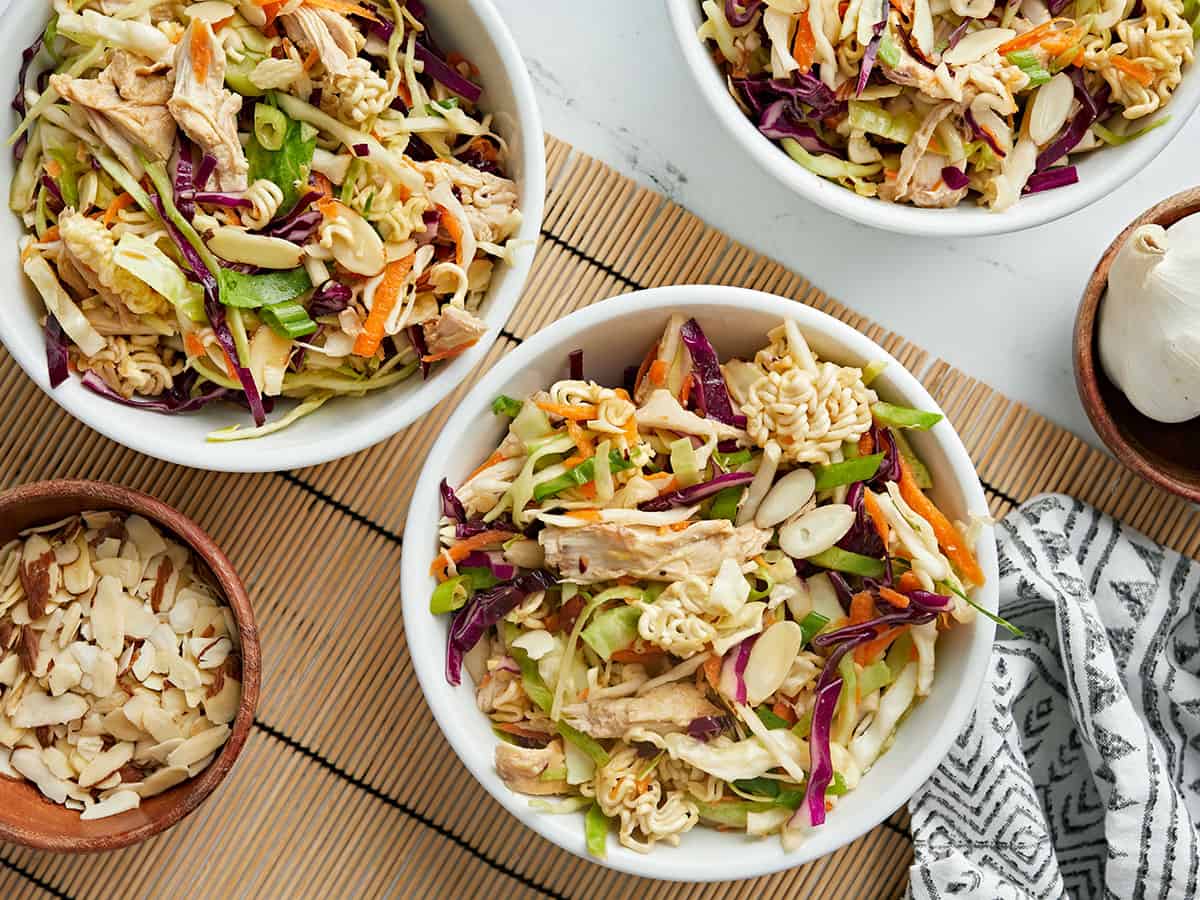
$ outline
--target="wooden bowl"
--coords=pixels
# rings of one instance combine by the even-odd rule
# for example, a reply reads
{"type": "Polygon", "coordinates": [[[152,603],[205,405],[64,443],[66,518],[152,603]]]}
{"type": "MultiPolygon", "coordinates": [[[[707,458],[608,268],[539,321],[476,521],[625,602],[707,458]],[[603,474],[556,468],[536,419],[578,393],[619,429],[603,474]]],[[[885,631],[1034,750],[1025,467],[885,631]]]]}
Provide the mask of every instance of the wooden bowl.
{"type": "Polygon", "coordinates": [[[1134,229],[1144,224],[1153,223],[1167,227],[1185,217],[1200,212],[1200,188],[1193,188],[1173,196],[1153,207],[1128,226],[1105,251],[1086,288],[1077,313],[1074,337],[1074,373],[1082,403],[1092,424],[1104,442],[1120,462],[1140,476],[1163,488],[1195,502],[1200,502],[1200,456],[1195,452],[1200,443],[1200,418],[1177,424],[1160,423],[1142,415],[1107,377],[1100,363],[1098,340],[1098,314],[1107,286],[1109,271],[1117,253],[1134,229]]]}
{"type": "Polygon", "coordinates": [[[247,739],[259,697],[261,669],[260,648],[249,596],[226,556],[196,522],[150,496],[122,486],[102,482],[58,480],[28,484],[0,494],[0,546],[8,542],[23,529],[89,510],[118,510],[140,514],[165,529],[190,548],[206,564],[234,614],[240,634],[242,663],[242,699],[229,739],[219,755],[199,775],[143,802],[138,809],[100,820],[82,821],[78,813],[45,799],[32,784],[0,777],[0,841],[16,843],[39,849],[66,852],[111,850],[132,845],[167,829],[197,808],[229,772],[247,739]]]}

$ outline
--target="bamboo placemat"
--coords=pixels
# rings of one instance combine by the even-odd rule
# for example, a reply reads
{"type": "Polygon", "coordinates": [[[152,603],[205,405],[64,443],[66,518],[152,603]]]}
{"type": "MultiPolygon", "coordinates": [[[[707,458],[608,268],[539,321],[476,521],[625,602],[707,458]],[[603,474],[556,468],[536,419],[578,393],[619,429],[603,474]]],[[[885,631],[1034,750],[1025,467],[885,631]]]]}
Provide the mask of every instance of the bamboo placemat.
{"type": "MultiPolygon", "coordinates": [[[[424,703],[407,656],[400,612],[399,575],[405,513],[413,482],[437,432],[465,386],[420,422],[390,440],[348,459],[291,473],[228,476],[171,466],[122,448],[75,422],[39,391],[7,354],[0,352],[0,487],[63,476],[108,479],[148,491],[196,518],[230,554],[254,600],[263,643],[264,689],[255,728],[239,763],[215,796],[174,830],[137,847],[107,855],[69,858],[0,844],[0,897],[11,898],[443,897],[658,898],[893,898],[902,895],[911,858],[907,814],[903,811],[848,847],[819,862],[753,881],[714,885],[680,885],[633,878],[578,860],[524,829],[476,784],[444,742],[424,703]]],[[[1197,511],[1139,480],[1073,435],[827,297],[800,276],[729,239],[690,213],[555,139],[547,138],[548,194],[543,237],[522,303],[479,372],[546,323],[602,298],[644,287],[689,282],[746,285],[797,299],[847,321],[883,345],[920,377],[960,430],[997,517],[1040,491],[1064,491],[1096,505],[1153,537],[1194,557],[1200,548],[1197,511]]]]}

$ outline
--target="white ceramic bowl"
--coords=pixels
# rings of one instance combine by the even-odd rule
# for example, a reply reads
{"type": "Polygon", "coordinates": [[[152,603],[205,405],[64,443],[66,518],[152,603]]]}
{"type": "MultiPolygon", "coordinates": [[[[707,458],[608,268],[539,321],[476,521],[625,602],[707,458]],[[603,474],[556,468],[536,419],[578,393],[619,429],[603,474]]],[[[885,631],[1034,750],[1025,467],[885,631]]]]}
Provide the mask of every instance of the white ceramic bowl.
{"type": "MultiPolygon", "coordinates": [[[[723,360],[732,355],[750,356],[766,342],[765,333],[788,316],[796,321],[818,355],[858,366],[885,358],[889,363],[876,385],[884,399],[933,411],[937,406],[918,381],[878,345],[845,324],[800,303],[747,289],[711,286],[676,286],[632,293],[591,306],[550,325],[503,358],[459,406],[428,455],[408,513],[402,567],[403,612],[409,650],[425,695],[445,736],[473,775],[514,816],[549,840],[582,857],[587,857],[582,814],[552,815],[531,811],[527,797],[508,791],[493,768],[495,738],[488,719],[477,709],[469,675],[457,689],[445,682],[444,662],[449,616],[431,616],[427,603],[435,583],[428,571],[436,550],[440,478],[458,485],[503,438],[508,422],[491,414],[490,404],[498,393],[522,397],[567,375],[567,355],[574,349],[583,349],[586,376],[601,383],[620,384],[625,366],[638,363],[645,349],[659,337],[672,311],[696,317],[723,360]]],[[[994,625],[980,615],[972,625],[953,629],[939,638],[938,669],[932,694],[903,722],[895,744],[866,775],[858,789],[844,797],[820,830],[797,851],[785,854],[778,838],[757,839],[697,826],[675,848],[660,845],[647,856],[625,849],[610,835],[606,865],[640,876],[689,881],[712,881],[751,877],[795,866],[827,854],[858,837],[898,809],[933,772],[972,713],[986,670],[994,633],[994,625]]],[[[931,496],[953,518],[987,514],[987,504],[972,464],[951,424],[944,420],[928,432],[912,432],[913,446],[930,468],[936,485],[931,496]]],[[[993,533],[985,528],[975,549],[988,581],[975,598],[991,611],[997,609],[997,560],[993,533]]]]}
{"type": "MultiPolygon", "coordinates": [[[[524,221],[516,237],[526,243],[513,267],[496,266],[494,282],[480,313],[490,328],[479,342],[447,365],[438,365],[425,383],[418,375],[396,386],[361,397],[335,398],[315,413],[277,433],[253,440],[210,444],[204,438],[210,431],[237,423],[252,428],[248,413],[229,403],[216,403],[190,414],[167,416],[123,406],[89,392],[75,375],[52,391],[49,386],[43,339],[38,320],[44,304],[21,271],[16,243],[25,230],[17,216],[6,210],[0,213],[0,268],[7,272],[4,303],[0,303],[0,338],[28,375],[69,413],[106,436],[133,449],[167,461],[204,469],[228,471],[271,471],[314,465],[353,453],[393,435],[423,415],[447,395],[480,363],[514,308],[528,273],[541,224],[545,183],[543,132],[531,82],[515,43],[491,0],[443,0],[429,5],[429,22],[441,46],[464,55],[480,69],[481,108],[494,114],[495,129],[510,145],[510,174],[518,184],[524,221]]],[[[7,94],[15,87],[22,49],[44,29],[50,10],[48,0],[10,0],[0,27],[0,40],[9,50],[0,61],[0,83],[7,94]]],[[[15,165],[6,147],[0,153],[0,178],[6,198],[15,165]]]]}
{"type": "Polygon", "coordinates": [[[796,164],[782,149],[762,135],[729,95],[724,76],[695,32],[704,21],[699,0],[667,0],[673,28],[687,64],[713,113],[751,158],[780,182],[809,201],[852,220],[886,230],[915,235],[952,238],[1016,232],[1054,221],[1105,197],[1147,167],[1181,129],[1200,102],[1200,78],[1189,69],[1169,105],[1159,113],[1171,117],[1167,123],[1144,136],[1123,146],[1105,148],[1072,159],[1080,174],[1077,184],[1025,197],[1008,210],[998,214],[967,201],[952,209],[924,209],[863,197],[796,164]]]}

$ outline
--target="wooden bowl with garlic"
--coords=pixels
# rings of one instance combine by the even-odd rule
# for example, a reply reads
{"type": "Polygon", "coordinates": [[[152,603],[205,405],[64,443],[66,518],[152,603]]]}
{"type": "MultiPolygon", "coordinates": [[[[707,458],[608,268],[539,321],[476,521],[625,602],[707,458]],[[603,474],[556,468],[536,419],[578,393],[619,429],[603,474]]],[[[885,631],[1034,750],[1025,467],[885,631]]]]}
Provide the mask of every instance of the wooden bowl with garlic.
{"type": "Polygon", "coordinates": [[[1074,372],[1081,401],[1093,427],[1118,460],[1141,477],[1194,502],[1200,502],[1200,461],[1195,448],[1200,445],[1200,289],[1200,188],[1193,188],[1162,201],[1130,224],[1106,250],[1087,285],[1076,318],[1074,341],[1074,372]]]}
{"type": "Polygon", "coordinates": [[[0,494],[0,840],[69,853],[126,847],[169,828],[198,807],[230,771],[248,736],[260,691],[260,651],[249,597],[226,556],[194,521],[152,497],[118,485],[84,481],[52,481],[26,485],[0,494]]]}

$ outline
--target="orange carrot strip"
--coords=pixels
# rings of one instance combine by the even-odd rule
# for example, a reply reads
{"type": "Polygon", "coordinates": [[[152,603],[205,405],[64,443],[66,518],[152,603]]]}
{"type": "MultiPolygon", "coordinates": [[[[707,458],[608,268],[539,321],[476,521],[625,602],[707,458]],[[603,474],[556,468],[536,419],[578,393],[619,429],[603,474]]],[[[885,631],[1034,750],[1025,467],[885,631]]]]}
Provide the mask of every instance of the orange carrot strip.
{"type": "Polygon", "coordinates": [[[704,675],[710,686],[714,691],[718,690],[719,681],[722,662],[722,658],[716,654],[712,654],[705,661],[702,666],[704,675]]]}
{"type": "Polygon", "coordinates": [[[498,463],[506,458],[501,451],[497,448],[486,461],[468,475],[466,481],[469,481],[483,471],[498,463]]]}
{"type": "Polygon", "coordinates": [[[185,335],[184,342],[185,348],[189,357],[196,357],[206,355],[206,350],[203,343],[195,333],[190,332],[185,335]]]}
{"type": "Polygon", "coordinates": [[[861,456],[871,455],[874,451],[874,439],[872,434],[869,430],[861,435],[858,444],[858,454],[861,456]]]}
{"type": "Polygon", "coordinates": [[[858,646],[855,650],[855,659],[860,665],[867,666],[880,658],[894,640],[900,636],[909,626],[896,626],[883,631],[877,637],[858,646]]]}
{"type": "Polygon", "coordinates": [[[575,510],[570,510],[564,514],[570,517],[591,522],[597,522],[601,521],[601,515],[599,510],[595,509],[579,509],[575,510]]]}
{"type": "Polygon", "coordinates": [[[1045,22],[1015,37],[998,48],[998,52],[1003,55],[1014,51],[1028,48],[1038,44],[1047,38],[1051,37],[1056,33],[1058,24],[1068,23],[1074,25],[1073,20],[1061,17],[1045,22]]]}
{"type": "Polygon", "coordinates": [[[584,429],[575,420],[567,419],[567,426],[568,433],[574,442],[579,454],[585,458],[594,455],[594,448],[591,440],[584,429]]]}
{"type": "Polygon", "coordinates": [[[597,414],[596,406],[588,404],[571,405],[559,404],[548,401],[537,401],[536,405],[544,411],[568,420],[586,421],[595,418],[597,414]]]}
{"type": "Polygon", "coordinates": [[[435,362],[454,357],[459,355],[477,343],[478,337],[464,343],[436,353],[426,355],[421,357],[421,361],[427,363],[435,362]]]}
{"type": "Polygon", "coordinates": [[[1144,86],[1148,86],[1154,81],[1154,74],[1152,70],[1143,64],[1118,55],[1110,56],[1110,62],[1118,69],[1144,86]]]}
{"type": "Polygon", "coordinates": [[[302,71],[307,72],[319,61],[320,57],[319,53],[315,47],[314,47],[305,58],[302,62],[302,71]]]}
{"type": "Polygon", "coordinates": [[[634,381],[634,393],[636,394],[643,380],[646,376],[650,366],[657,354],[658,350],[657,342],[647,353],[640,366],[634,381]]]}
{"type": "Polygon", "coordinates": [[[910,600],[906,595],[882,585],[879,589],[880,596],[894,606],[898,608],[907,608],[910,604],[910,600]]]}
{"type": "Polygon", "coordinates": [[[886,549],[889,540],[890,530],[889,525],[881,508],[871,491],[867,490],[863,492],[864,506],[886,549]]]}
{"type": "Polygon", "coordinates": [[[853,625],[868,621],[875,617],[873,596],[869,592],[863,591],[852,596],[849,620],[849,624],[853,625]]]}
{"type": "Polygon", "coordinates": [[[681,388],[679,400],[681,406],[686,407],[693,387],[694,377],[692,373],[688,373],[681,388]]]}
{"type": "Polygon", "coordinates": [[[56,160],[51,158],[44,161],[43,166],[47,174],[53,178],[59,177],[62,173],[62,165],[56,160]]]}
{"type": "Polygon", "coordinates": [[[404,282],[412,267],[415,257],[414,253],[390,263],[386,267],[384,277],[376,289],[371,309],[353,346],[353,354],[366,357],[374,356],[384,338],[385,323],[399,300],[404,282]]]}
{"type": "Polygon", "coordinates": [[[133,196],[126,191],[114,198],[114,199],[105,210],[101,222],[106,227],[110,227],[121,210],[131,205],[134,201],[133,196]]]}
{"type": "Polygon", "coordinates": [[[799,63],[801,72],[807,73],[811,68],[814,61],[815,51],[815,37],[809,19],[808,12],[804,11],[800,16],[793,42],[792,51],[793,58],[799,63]]]}
{"type": "Polygon", "coordinates": [[[456,562],[460,561],[474,551],[495,543],[500,543],[512,537],[512,532],[505,530],[488,530],[477,534],[460,541],[438,555],[430,566],[430,574],[439,577],[444,573],[450,561],[456,562]]]}
{"type": "Polygon", "coordinates": [[[597,489],[594,481],[589,481],[578,487],[579,493],[586,499],[595,499],[597,495],[597,489]]]}
{"type": "Polygon", "coordinates": [[[791,705],[780,700],[772,704],[772,711],[775,715],[784,720],[790,725],[794,724],[797,720],[794,710],[791,705]]]}
{"type": "Polygon", "coordinates": [[[985,577],[975,557],[958,530],[924,493],[915,482],[911,469],[907,462],[900,455],[901,477],[899,487],[902,496],[911,508],[931,525],[942,551],[962,576],[975,585],[983,585],[985,577]]]}
{"type": "Polygon", "coordinates": [[[922,590],[922,585],[920,580],[913,572],[909,571],[902,574],[898,580],[898,586],[901,591],[906,592],[910,592],[914,590],[922,590]]]}
{"type": "Polygon", "coordinates": [[[584,457],[576,454],[564,460],[562,464],[566,469],[571,469],[579,465],[584,461],[584,457]]]}
{"type": "Polygon", "coordinates": [[[464,253],[463,246],[463,235],[461,224],[455,216],[443,206],[438,205],[437,209],[441,212],[440,223],[453,241],[455,246],[455,260],[458,265],[462,266],[464,253]]]}
{"type": "Polygon", "coordinates": [[[642,650],[629,649],[616,650],[611,656],[612,661],[623,663],[641,663],[661,659],[666,653],[662,650],[657,648],[642,650]]]}
{"type": "Polygon", "coordinates": [[[206,30],[199,28],[193,28],[190,44],[190,52],[192,60],[192,67],[198,82],[205,82],[212,57],[211,47],[206,30]]]}
{"type": "Polygon", "coordinates": [[[666,360],[657,359],[650,365],[648,376],[652,385],[661,386],[666,384],[669,371],[669,365],[666,360]]]}
{"type": "Polygon", "coordinates": [[[60,238],[60,232],[59,227],[57,224],[48,228],[43,234],[39,242],[43,243],[55,241],[60,238]]]}

